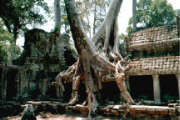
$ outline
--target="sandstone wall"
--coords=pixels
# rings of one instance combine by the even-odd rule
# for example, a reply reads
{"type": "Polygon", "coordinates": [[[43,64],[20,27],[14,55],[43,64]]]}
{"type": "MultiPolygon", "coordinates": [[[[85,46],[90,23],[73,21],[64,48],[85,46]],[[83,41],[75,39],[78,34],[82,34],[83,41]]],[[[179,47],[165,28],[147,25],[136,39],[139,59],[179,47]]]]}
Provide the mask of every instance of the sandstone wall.
{"type": "Polygon", "coordinates": [[[165,57],[161,57],[147,58],[135,59],[130,62],[130,66],[131,66],[129,70],[125,73],[128,75],[145,75],[162,74],[177,74],[179,73],[180,75],[180,56],[169,56],[165,57]]]}
{"type": "Polygon", "coordinates": [[[55,81],[54,79],[59,72],[67,68],[64,67],[71,65],[76,61],[76,53],[74,49],[70,46],[69,41],[69,37],[66,35],[61,35],[61,37],[59,37],[58,33],[54,32],[52,33],[48,33],[42,30],[38,29],[34,29],[29,31],[25,34],[25,42],[24,49],[23,53],[18,60],[17,60],[13,62],[17,65],[4,65],[0,64],[0,101],[3,100],[12,100],[13,98],[24,97],[28,98],[28,97],[32,99],[46,96],[47,99],[47,97],[51,97],[55,98],[56,97],[56,93],[55,86],[51,86],[51,82],[55,81]],[[58,49],[58,47],[63,47],[63,49],[58,49]]]}
{"type": "Polygon", "coordinates": [[[127,51],[131,52],[132,51],[162,51],[170,49],[176,46],[178,46],[179,43],[180,45],[180,37],[178,37],[178,34],[177,25],[168,25],[166,26],[154,27],[145,29],[132,33],[131,32],[130,38],[126,39],[126,45],[127,51]]]}

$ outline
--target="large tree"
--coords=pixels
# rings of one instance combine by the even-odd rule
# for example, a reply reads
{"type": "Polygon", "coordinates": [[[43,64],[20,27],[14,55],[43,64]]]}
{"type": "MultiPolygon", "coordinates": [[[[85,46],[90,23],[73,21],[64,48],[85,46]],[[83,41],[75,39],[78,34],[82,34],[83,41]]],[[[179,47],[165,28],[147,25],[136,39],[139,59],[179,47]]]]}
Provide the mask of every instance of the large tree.
{"type": "Polygon", "coordinates": [[[61,11],[60,4],[60,0],[54,0],[54,5],[55,19],[55,29],[58,29],[59,31],[60,34],[61,26],[61,11]]]}
{"type": "Polygon", "coordinates": [[[20,31],[23,31],[27,29],[27,25],[33,24],[36,23],[43,23],[45,19],[44,18],[42,14],[39,12],[43,9],[40,8],[43,8],[46,12],[50,11],[48,9],[47,3],[43,0],[0,0],[0,19],[1,17],[3,21],[9,32],[13,34],[13,37],[16,44],[16,40],[20,31]]]}
{"type": "Polygon", "coordinates": [[[100,87],[100,83],[102,79],[110,79],[115,80],[120,90],[122,96],[126,102],[130,104],[134,104],[134,102],[126,88],[124,76],[125,76],[124,71],[129,68],[128,67],[122,66],[123,59],[120,54],[116,48],[114,43],[117,41],[117,18],[122,2],[122,0],[112,0],[110,5],[109,10],[104,21],[96,33],[91,40],[88,38],[83,28],[81,20],[75,8],[75,4],[74,0],[64,0],[70,25],[71,30],[75,44],[75,46],[77,50],[79,55],[79,59],[75,64],[68,68],[68,70],[64,72],[61,72],[57,77],[57,81],[58,79],[62,89],[63,91],[64,89],[62,84],[62,80],[74,79],[73,80],[73,86],[77,86],[80,80],[84,79],[85,81],[86,90],[88,91],[88,101],[89,113],[97,111],[96,110],[96,108],[98,104],[96,98],[96,93],[100,87]]]}
{"type": "MultiPolygon", "coordinates": [[[[166,0],[139,0],[138,4],[137,2],[136,13],[136,23],[137,23],[139,27],[143,27],[147,28],[157,26],[169,24],[171,24],[175,18],[175,11],[173,9],[172,5],[166,0]]],[[[127,29],[127,32],[131,32],[132,30],[132,18],[130,18],[129,23],[129,25],[127,29]]]]}
{"type": "MultiPolygon", "coordinates": [[[[92,36],[100,25],[102,23],[107,12],[107,9],[109,5],[109,0],[88,0],[90,1],[84,0],[78,0],[74,2],[78,13],[80,16],[80,20],[81,18],[82,22],[85,32],[87,32],[89,38],[92,38],[92,36]]],[[[67,19],[67,15],[64,2],[62,1],[60,2],[61,6],[61,19],[62,31],[65,31],[66,34],[70,32],[70,30],[69,23],[67,19]]]]}

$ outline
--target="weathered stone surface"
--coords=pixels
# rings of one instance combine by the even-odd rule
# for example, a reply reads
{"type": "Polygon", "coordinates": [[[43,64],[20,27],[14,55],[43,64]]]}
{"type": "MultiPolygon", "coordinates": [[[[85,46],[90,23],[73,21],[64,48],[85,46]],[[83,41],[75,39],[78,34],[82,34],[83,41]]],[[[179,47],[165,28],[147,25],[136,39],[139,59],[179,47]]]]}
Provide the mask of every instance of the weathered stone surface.
{"type": "Polygon", "coordinates": [[[136,105],[132,105],[134,106],[130,106],[129,110],[130,112],[130,116],[135,117],[145,117],[149,116],[155,118],[162,118],[167,116],[168,115],[176,116],[175,111],[175,109],[172,109],[168,107],[156,106],[148,106],[140,105],[142,106],[136,105]],[[173,112],[175,114],[170,114],[173,112]]]}
{"type": "MultiPolygon", "coordinates": [[[[69,39],[68,35],[63,35],[59,36],[56,32],[48,33],[42,30],[38,29],[34,29],[29,31],[25,34],[25,42],[24,49],[23,53],[18,60],[17,60],[13,62],[17,65],[1,65],[0,63],[0,86],[2,86],[0,90],[0,100],[4,100],[5,101],[7,97],[9,101],[16,97],[24,97],[34,99],[38,99],[36,98],[47,96],[45,95],[56,97],[54,94],[54,96],[48,91],[52,90],[55,86],[51,86],[51,82],[54,81],[55,76],[61,71],[65,69],[66,67],[67,66],[72,65],[76,60],[76,53],[74,49],[70,43],[69,44],[69,39]],[[63,48],[62,51],[58,51],[61,50],[56,48],[59,47],[63,48]]],[[[56,92],[54,88],[54,93],[56,92]]]]}
{"type": "MultiPolygon", "coordinates": [[[[126,74],[127,76],[132,75],[145,75],[162,74],[180,74],[180,56],[167,56],[165,57],[154,57],[148,58],[132,59],[129,64],[130,68],[130,69],[126,71],[126,74]]],[[[115,81],[115,77],[110,74],[103,77],[101,78],[102,82],[110,82],[115,81]]],[[[72,79],[67,79],[70,81],[64,81],[64,83],[68,83],[72,82],[72,79]]]]}
{"type": "Polygon", "coordinates": [[[13,116],[17,115],[23,111],[24,107],[19,104],[11,103],[6,103],[8,104],[0,105],[0,118],[7,116],[13,116]]]}
{"type": "Polygon", "coordinates": [[[132,51],[155,51],[153,52],[158,51],[171,50],[171,49],[176,46],[177,48],[180,42],[180,37],[179,39],[178,34],[177,25],[168,25],[166,26],[154,27],[145,29],[132,33],[131,32],[130,38],[126,39],[126,45],[127,51],[131,52],[132,51]]]}
{"type": "Polygon", "coordinates": [[[133,66],[125,73],[128,75],[144,75],[161,74],[176,74],[180,72],[180,56],[169,56],[165,57],[159,57],[147,58],[135,59],[130,62],[130,66],[133,66]]]}
{"type": "MultiPolygon", "coordinates": [[[[161,119],[165,118],[167,119],[173,117],[178,117],[180,114],[180,107],[178,106],[171,107],[165,106],[155,106],[135,105],[109,105],[107,106],[101,106],[97,108],[96,114],[98,115],[111,116],[115,116],[120,118],[124,117],[124,118],[128,117],[133,118],[156,118],[161,119]]],[[[41,114],[42,112],[46,113],[58,114],[73,113],[79,113],[82,115],[87,116],[88,114],[88,108],[89,107],[80,105],[72,106],[67,106],[66,104],[58,102],[46,101],[28,101],[27,104],[32,104],[34,108],[35,111],[34,111],[36,115],[41,114]]],[[[25,109],[25,105],[13,104],[8,103],[10,104],[6,105],[1,105],[0,108],[0,117],[11,116],[19,114],[25,109]]]]}
{"type": "MultiPolygon", "coordinates": [[[[143,117],[150,118],[167,118],[174,117],[179,115],[179,107],[177,106],[173,107],[163,106],[154,106],[136,105],[107,105],[109,106],[104,106],[98,107],[97,111],[96,112],[97,115],[114,116],[122,118],[122,117],[139,118],[145,118],[143,117]]],[[[72,106],[68,106],[64,104],[59,102],[43,101],[36,102],[32,101],[29,101],[28,104],[32,104],[35,109],[36,114],[38,114],[41,112],[49,112],[55,114],[63,114],[67,112],[74,113],[79,113],[86,116],[88,115],[88,108],[89,107],[80,105],[72,106]]]]}
{"type": "Polygon", "coordinates": [[[178,37],[180,37],[180,16],[177,16],[177,25],[178,33],[178,37]]]}
{"type": "Polygon", "coordinates": [[[70,39],[68,35],[64,34],[59,37],[59,33],[54,32],[50,33],[48,33],[42,30],[38,29],[33,29],[25,33],[25,38],[24,51],[22,56],[21,57],[21,62],[20,60],[18,61],[22,63],[20,64],[25,64],[32,65],[33,63],[38,65],[41,64],[40,70],[44,69],[48,69],[53,72],[62,70],[65,68],[62,68],[62,63],[65,62],[64,64],[68,64],[66,65],[73,64],[76,60],[76,54],[75,50],[70,43],[70,39]],[[71,63],[67,63],[70,61],[62,61],[65,59],[71,59],[72,62],[71,63]],[[53,67],[57,67],[55,69],[51,68],[51,66],[53,67]],[[58,49],[58,47],[64,48],[62,49],[58,49]],[[61,50],[63,51],[58,51],[61,50]],[[67,51],[67,55],[66,53],[67,51]]]}
{"type": "Polygon", "coordinates": [[[66,109],[68,112],[77,112],[83,114],[81,115],[86,115],[87,117],[89,110],[88,112],[88,107],[87,106],[77,105],[75,106],[67,106],[66,109]]]}

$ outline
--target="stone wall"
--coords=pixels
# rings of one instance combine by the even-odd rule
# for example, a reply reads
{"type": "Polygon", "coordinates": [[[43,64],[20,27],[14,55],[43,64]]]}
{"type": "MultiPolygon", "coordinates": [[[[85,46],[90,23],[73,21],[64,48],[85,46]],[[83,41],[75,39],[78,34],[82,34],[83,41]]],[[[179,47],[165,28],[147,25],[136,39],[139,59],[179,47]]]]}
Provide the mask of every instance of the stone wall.
{"type": "Polygon", "coordinates": [[[59,72],[63,70],[68,66],[72,64],[76,61],[77,57],[77,55],[75,51],[71,46],[69,42],[69,36],[67,35],[61,35],[59,38],[59,34],[55,32],[49,33],[39,29],[34,29],[29,31],[25,34],[25,42],[24,49],[23,53],[18,60],[14,61],[14,65],[4,65],[0,64],[0,101],[3,100],[11,100],[14,98],[18,99],[18,97],[23,97],[33,99],[41,98],[45,96],[46,96],[47,99],[49,97],[56,98],[56,87],[51,85],[51,82],[55,81],[54,79],[59,72]],[[72,61],[65,61],[69,59],[72,61]],[[58,47],[62,47],[59,50],[58,47]]]}
{"type": "Polygon", "coordinates": [[[4,64],[0,64],[0,101],[3,100],[4,100],[15,97],[16,96],[18,91],[19,91],[19,84],[17,84],[18,82],[18,78],[17,80],[19,69],[20,71],[19,67],[13,65],[9,66],[8,66],[4,64]]]}
{"type": "Polygon", "coordinates": [[[130,62],[130,66],[133,66],[125,73],[128,75],[145,75],[162,74],[177,74],[179,73],[180,75],[180,56],[168,56],[166,57],[159,57],[147,58],[135,59],[130,62]]]}
{"type": "Polygon", "coordinates": [[[180,37],[180,16],[177,16],[177,23],[178,33],[178,37],[180,37]]]}
{"type": "MultiPolygon", "coordinates": [[[[161,90],[160,83],[162,87],[163,85],[160,81],[160,75],[172,75],[176,76],[175,79],[177,78],[178,89],[179,97],[180,99],[180,76],[179,78],[180,72],[180,51],[179,53],[180,47],[180,36],[178,35],[180,30],[177,22],[177,25],[169,25],[157,27],[154,27],[141,30],[131,33],[131,35],[125,40],[126,44],[126,48],[127,52],[131,55],[132,61],[128,64],[132,67],[127,71],[126,70],[127,82],[128,84],[128,78],[130,78],[130,76],[143,76],[148,75],[152,77],[153,83],[154,99],[157,103],[161,101],[161,90]]],[[[177,86],[173,86],[173,82],[169,79],[168,79],[169,84],[174,87],[175,90],[177,86]]],[[[145,78],[144,80],[150,80],[145,78]]],[[[138,91],[138,86],[137,89],[138,91]]]]}
{"type": "Polygon", "coordinates": [[[177,25],[165,25],[167,26],[154,27],[145,29],[132,33],[128,39],[126,39],[126,45],[127,51],[131,52],[132,51],[162,51],[170,49],[176,46],[178,46],[179,43],[180,45],[180,37],[178,37],[178,34],[177,25]]]}

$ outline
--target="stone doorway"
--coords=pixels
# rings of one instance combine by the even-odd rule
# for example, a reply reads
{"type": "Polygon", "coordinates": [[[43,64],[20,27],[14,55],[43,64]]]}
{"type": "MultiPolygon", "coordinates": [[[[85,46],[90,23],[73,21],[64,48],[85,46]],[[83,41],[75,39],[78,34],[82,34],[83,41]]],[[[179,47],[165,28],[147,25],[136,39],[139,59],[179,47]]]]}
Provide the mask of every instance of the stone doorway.
{"type": "Polygon", "coordinates": [[[138,76],[130,76],[129,78],[130,92],[133,98],[133,99],[138,100],[142,100],[140,99],[147,100],[153,100],[153,80],[151,75],[140,75],[138,76]]]}
{"type": "Polygon", "coordinates": [[[102,93],[102,101],[103,99],[106,104],[108,101],[113,102],[110,104],[115,103],[119,103],[120,99],[120,92],[118,87],[115,81],[110,82],[104,83],[102,85],[103,88],[102,89],[101,95],[102,93]]]}
{"type": "Polygon", "coordinates": [[[11,69],[10,69],[7,74],[7,90],[6,88],[7,92],[6,90],[7,95],[7,97],[6,95],[7,100],[13,100],[14,96],[15,98],[17,94],[17,84],[18,84],[16,80],[17,79],[15,79],[18,74],[17,75],[17,70],[11,69]]]}
{"type": "Polygon", "coordinates": [[[178,99],[178,82],[176,76],[171,74],[172,75],[159,75],[160,84],[161,96],[161,100],[166,102],[176,100],[178,99]]]}

